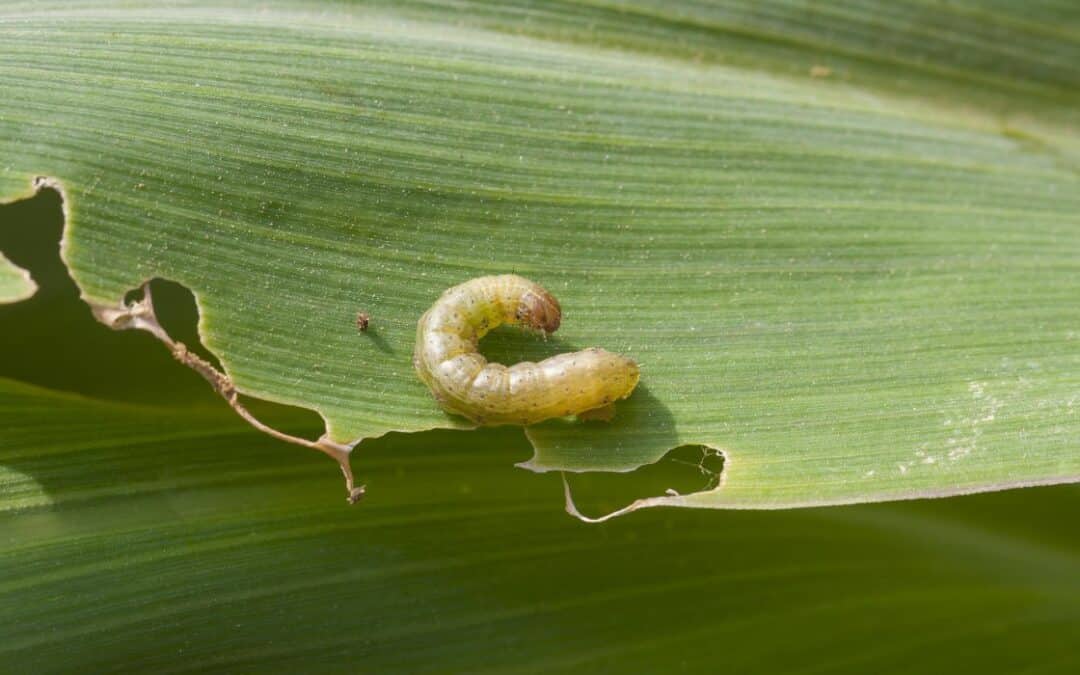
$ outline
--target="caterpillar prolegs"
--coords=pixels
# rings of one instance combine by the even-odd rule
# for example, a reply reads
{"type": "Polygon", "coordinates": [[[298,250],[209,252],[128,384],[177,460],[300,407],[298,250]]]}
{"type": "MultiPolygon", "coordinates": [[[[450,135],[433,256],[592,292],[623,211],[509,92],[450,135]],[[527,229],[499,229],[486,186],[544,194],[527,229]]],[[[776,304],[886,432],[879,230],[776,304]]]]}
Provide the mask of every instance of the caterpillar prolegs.
{"type": "Polygon", "coordinates": [[[504,323],[518,324],[550,333],[560,326],[561,309],[557,300],[543,287],[516,274],[480,277],[448,289],[419,320],[413,362],[420,379],[428,386],[443,409],[484,425],[515,424],[529,425],[555,417],[573,415],[608,406],[629,396],[639,380],[639,369],[634,360],[596,348],[557,355],[537,363],[523,362],[508,366],[488,362],[478,351],[478,342],[488,331],[504,323]]]}

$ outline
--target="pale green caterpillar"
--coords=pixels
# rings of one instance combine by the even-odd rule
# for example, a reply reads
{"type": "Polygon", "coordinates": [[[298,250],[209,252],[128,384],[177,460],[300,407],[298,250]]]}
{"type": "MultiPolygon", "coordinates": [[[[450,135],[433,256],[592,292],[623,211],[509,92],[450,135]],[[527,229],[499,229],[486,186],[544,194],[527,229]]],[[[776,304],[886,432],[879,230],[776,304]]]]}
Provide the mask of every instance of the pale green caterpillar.
{"type": "Polygon", "coordinates": [[[488,362],[478,351],[478,341],[493,328],[504,323],[520,324],[549,334],[560,326],[561,309],[556,299],[540,285],[514,274],[476,278],[447,290],[419,320],[414,357],[415,371],[447,412],[464,416],[481,425],[532,424],[551,418],[578,414],[607,407],[631,394],[639,379],[639,369],[634,360],[596,348],[553,356],[538,363],[524,362],[509,366],[488,362]]]}

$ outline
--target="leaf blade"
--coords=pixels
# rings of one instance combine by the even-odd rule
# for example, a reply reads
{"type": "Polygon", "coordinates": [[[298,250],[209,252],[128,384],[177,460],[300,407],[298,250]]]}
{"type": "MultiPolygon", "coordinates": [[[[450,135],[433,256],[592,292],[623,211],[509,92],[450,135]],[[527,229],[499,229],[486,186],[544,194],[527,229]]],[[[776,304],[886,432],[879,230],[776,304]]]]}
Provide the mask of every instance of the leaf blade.
{"type": "MultiPolygon", "coordinates": [[[[1075,480],[1080,473],[1080,424],[1075,413],[1080,234],[1073,89],[1052,54],[1015,64],[1025,75],[1009,75],[989,21],[969,39],[946,31],[928,49],[962,38],[979,43],[987,77],[975,77],[972,63],[910,68],[924,53],[861,71],[854,86],[793,77],[772,47],[762,46],[753,63],[692,65],[653,54],[631,25],[612,18],[603,30],[623,36],[616,51],[550,40],[569,13],[539,27],[539,39],[502,34],[482,7],[464,27],[448,28],[440,11],[402,10],[411,20],[359,9],[318,16],[284,4],[259,17],[243,10],[176,9],[168,19],[137,10],[75,13],[56,23],[10,22],[13,52],[1,75],[29,95],[5,106],[0,135],[5,185],[43,172],[63,180],[70,219],[63,254],[88,300],[114,306],[127,290],[156,275],[186,284],[200,302],[203,337],[242,392],[319,411],[335,441],[462,424],[441,414],[410,370],[413,322],[442,289],[477,274],[515,270],[550,286],[568,311],[556,345],[494,345],[518,359],[592,345],[630,354],[643,363],[643,388],[610,427],[549,425],[531,429],[537,469],[624,470],[655,461],[676,444],[706,443],[728,454],[725,487],[695,504],[769,506],[873,499],[1049,480],[1075,480]],[[912,74],[939,95],[929,109],[887,84],[912,74]],[[356,311],[372,315],[379,340],[354,332],[356,311]],[[987,114],[964,107],[966,95],[994,103],[987,114]],[[1007,113],[1018,90],[1032,96],[1021,113],[1007,113]],[[49,59],[50,78],[37,78],[60,40],[68,57],[49,59]],[[966,72],[954,98],[941,93],[955,84],[954,69],[966,72]]],[[[1077,48],[1046,21],[1019,32],[1059,56],[1077,48]]],[[[723,43],[688,28],[682,33],[722,56],[723,43]]],[[[850,58],[849,47],[835,43],[829,53],[850,58]]],[[[754,14],[755,30],[778,26],[754,14]]]]}

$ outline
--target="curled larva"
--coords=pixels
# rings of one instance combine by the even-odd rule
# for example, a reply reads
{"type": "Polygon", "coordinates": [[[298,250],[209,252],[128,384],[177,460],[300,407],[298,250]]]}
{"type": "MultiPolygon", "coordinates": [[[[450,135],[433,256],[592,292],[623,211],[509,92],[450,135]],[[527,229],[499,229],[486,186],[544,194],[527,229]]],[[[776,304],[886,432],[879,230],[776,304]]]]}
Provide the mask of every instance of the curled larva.
{"type": "Polygon", "coordinates": [[[503,323],[515,323],[550,333],[560,326],[561,309],[557,300],[540,285],[514,274],[476,278],[447,290],[419,320],[413,363],[419,376],[445,410],[481,424],[532,424],[551,418],[576,414],[607,406],[630,395],[639,380],[639,369],[634,360],[596,348],[557,355],[537,363],[523,362],[508,366],[488,362],[478,351],[478,342],[487,332],[503,323]]]}

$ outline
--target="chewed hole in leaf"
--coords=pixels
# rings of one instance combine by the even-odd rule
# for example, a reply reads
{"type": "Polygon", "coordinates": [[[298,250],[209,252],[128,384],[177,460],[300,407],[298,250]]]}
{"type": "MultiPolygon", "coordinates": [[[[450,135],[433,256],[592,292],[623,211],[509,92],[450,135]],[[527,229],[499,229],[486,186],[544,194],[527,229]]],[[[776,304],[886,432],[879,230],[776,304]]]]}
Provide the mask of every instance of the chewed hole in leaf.
{"type": "MultiPolygon", "coordinates": [[[[186,350],[204,360],[219,372],[224,373],[225,369],[216,355],[203,344],[199,331],[199,311],[195,297],[191,290],[179,283],[161,278],[153,278],[143,287],[129,291],[124,297],[124,304],[129,307],[140,302],[145,302],[145,295],[148,290],[152,299],[153,314],[158,324],[173,341],[183,344],[186,350]]],[[[325,423],[317,413],[310,409],[282,404],[249,396],[237,391],[237,399],[254,417],[274,428],[291,436],[306,438],[319,438],[325,430],[325,423]]]]}
{"type": "MultiPolygon", "coordinates": [[[[29,269],[41,288],[36,295],[22,302],[0,306],[5,348],[21,356],[8,362],[4,376],[41,386],[74,391],[86,395],[145,403],[203,402],[215,406],[220,404],[204,381],[188,369],[179,367],[166,349],[141,331],[111,331],[94,319],[59,254],[64,222],[62,195],[53,187],[42,187],[33,197],[0,206],[0,251],[21,267],[29,269]]],[[[193,293],[184,285],[156,277],[149,284],[157,319],[168,334],[220,370],[220,360],[202,344],[198,331],[199,314],[193,293]]],[[[324,422],[314,411],[240,396],[255,416],[290,434],[315,438],[323,432],[324,422]]],[[[123,302],[130,304],[144,299],[142,287],[126,293],[123,302]]]]}
{"type": "Polygon", "coordinates": [[[671,450],[656,462],[627,473],[592,472],[566,475],[575,503],[583,515],[598,516],[621,509],[637,500],[655,497],[686,495],[714,490],[720,486],[724,465],[724,455],[715,448],[697,444],[680,446],[671,450]]]}
{"type": "MultiPolygon", "coordinates": [[[[217,357],[203,345],[198,332],[199,313],[193,293],[187,288],[179,283],[155,277],[147,285],[152,295],[155,314],[160,325],[174,340],[184,343],[188,349],[209,362],[218,370],[222,370],[221,364],[217,357]]],[[[130,290],[124,297],[125,306],[144,300],[144,288],[130,290]]]]}
{"type": "Polygon", "coordinates": [[[173,359],[152,340],[136,333],[111,331],[94,319],[60,256],[60,244],[64,223],[62,196],[55,188],[45,187],[40,189],[33,197],[0,206],[0,250],[15,263],[29,271],[40,288],[33,297],[18,303],[0,305],[0,324],[3,328],[4,349],[19,356],[8,360],[4,375],[30,384],[107,399],[167,404],[213,398],[199,377],[177,366],[173,359]]]}

